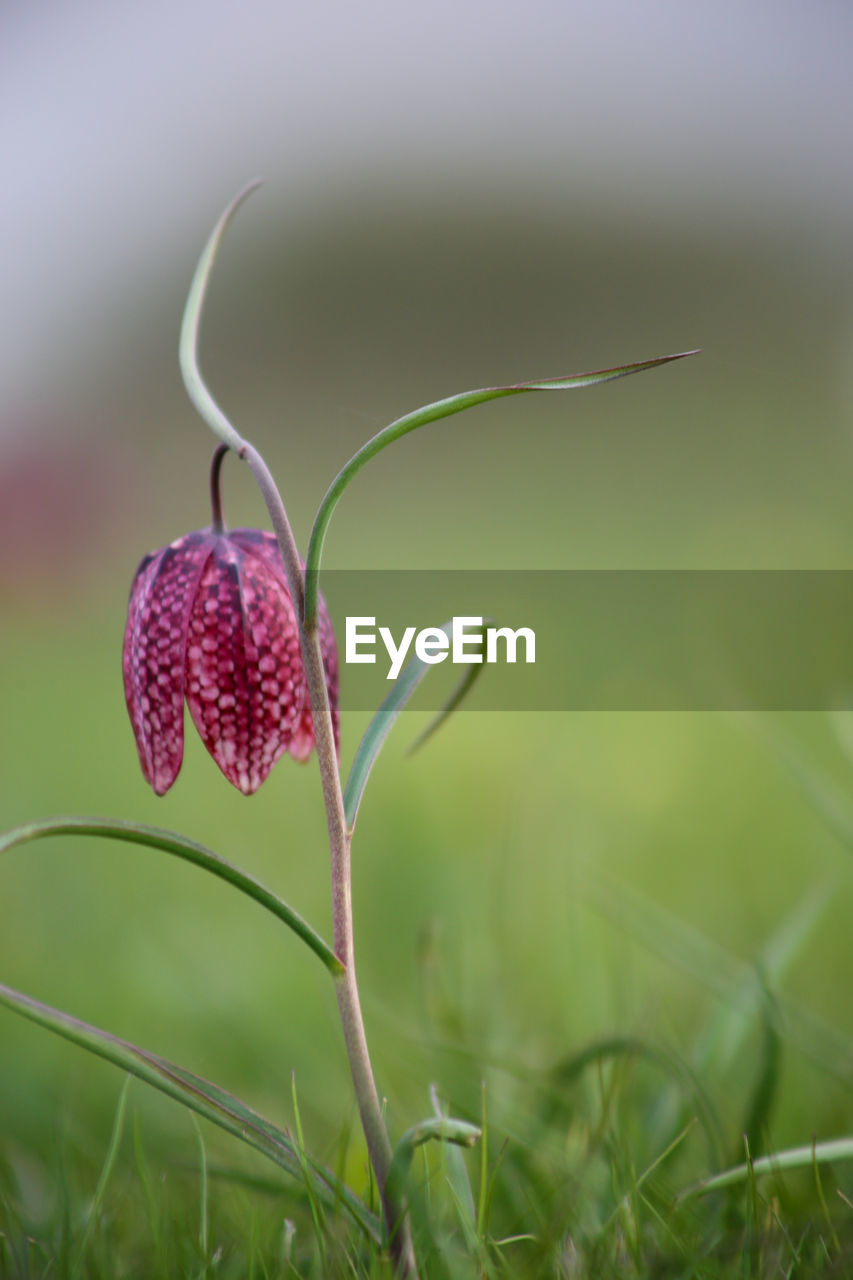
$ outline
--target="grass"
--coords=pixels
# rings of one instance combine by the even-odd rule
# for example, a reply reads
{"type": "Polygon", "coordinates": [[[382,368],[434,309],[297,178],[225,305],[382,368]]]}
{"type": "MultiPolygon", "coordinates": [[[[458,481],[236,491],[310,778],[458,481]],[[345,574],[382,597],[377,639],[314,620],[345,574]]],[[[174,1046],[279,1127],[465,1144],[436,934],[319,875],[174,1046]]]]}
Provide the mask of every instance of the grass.
{"type": "MultiPolygon", "coordinates": [[[[476,931],[425,934],[418,955],[419,1017],[409,1001],[390,1011],[374,1003],[368,1007],[385,1072],[393,1082],[393,1111],[401,1116],[410,1086],[442,1081],[436,1104],[483,1127],[483,1141],[470,1151],[432,1145],[416,1148],[411,1179],[416,1236],[427,1277],[677,1277],[690,1278],[846,1276],[853,1261],[853,1145],[812,1144],[794,1100],[821,1128],[849,1120],[850,1032],[795,990],[815,947],[826,945],[835,894],[831,882],[798,896],[744,959],[675,911],[618,872],[575,855],[573,874],[587,911],[577,917],[586,969],[571,968],[569,1020],[561,1029],[519,1007],[519,990],[555,1009],[563,988],[555,965],[538,969],[538,985],[493,982],[501,960],[480,918],[476,931]],[[608,1034],[577,1034],[573,1048],[557,1051],[566,1029],[600,1004],[595,973],[605,965],[620,975],[621,997],[677,980],[676,1028],[661,1009],[648,1027],[636,1013],[608,1034]],[[805,1147],[785,1157],[780,1139],[798,1128],[805,1147]],[[700,1184],[729,1167],[736,1171],[709,1189],[700,1184]]],[[[144,1087],[108,1071],[98,1081],[114,1109],[111,1117],[79,1091],[49,1143],[7,1139],[0,1168],[0,1277],[391,1277],[389,1259],[341,1213],[318,1204],[308,1181],[284,1178],[206,1124],[197,1128],[175,1103],[152,1108],[144,1087]]],[[[368,1201],[375,1197],[345,1088],[330,1091],[309,1076],[304,1093],[292,1084],[286,1124],[300,1151],[318,1155],[368,1201]]],[[[831,821],[832,839],[853,840],[839,788],[821,758],[828,746],[764,723],[760,737],[729,728],[754,762],[778,758],[799,784],[803,815],[814,819],[813,837],[831,821]]],[[[491,915],[491,938],[502,940],[499,901],[481,887],[448,902],[491,915]]],[[[512,838],[530,838],[527,822],[543,816],[534,801],[527,816],[517,814],[512,838]]],[[[400,816],[391,809],[389,837],[400,833],[400,816]]],[[[467,740],[480,734],[475,721],[458,731],[467,740]]],[[[843,779],[845,737],[836,768],[843,779]]]]}
{"type": "MultiPolygon", "coordinates": [[[[846,1149],[826,1145],[851,1133],[849,1064],[853,1057],[844,960],[853,826],[844,797],[849,788],[846,723],[794,717],[753,721],[708,717],[462,717],[446,730],[442,748],[403,765],[404,742],[376,769],[360,820],[356,890],[367,1020],[395,1134],[429,1113],[428,1086],[436,1081],[439,1107],[484,1128],[483,1143],[467,1151],[429,1145],[415,1149],[412,1171],[416,1232],[428,1277],[683,1277],[844,1276],[853,1258],[853,1164],[846,1149]],[[527,764],[516,748],[533,729],[542,757],[527,764]],[[729,1185],[696,1190],[705,1179],[739,1166],[729,1185]],[[493,808],[471,814],[470,795],[494,796],[493,808]]],[[[2,872],[23,912],[11,912],[0,943],[9,980],[219,1080],[286,1127],[300,1150],[319,1158],[376,1208],[321,967],[264,917],[189,870],[78,838],[11,854],[2,872]],[[106,924],[130,892],[136,895],[118,933],[106,924]]],[[[0,1277],[39,1276],[391,1276],[388,1260],[350,1221],[235,1142],[134,1082],[126,1096],[120,1074],[4,1014],[0,1154],[0,1277]]],[[[319,841],[304,797],[312,776],[294,768],[248,809],[204,776],[205,757],[191,748],[176,806],[210,805],[169,822],[215,841],[298,903],[323,927],[323,860],[282,859],[276,841],[281,790],[291,797],[290,848],[309,849],[319,841]]],[[[129,783],[107,763],[99,787],[118,796],[129,783]]]]}
{"type": "MultiPolygon", "coordinates": [[[[647,1277],[844,1276],[853,1256],[853,1164],[824,1162],[820,1152],[798,1168],[748,1172],[731,1186],[702,1194],[683,1195],[689,1179],[705,1168],[724,1126],[684,1065],[639,1040],[611,1040],[587,1048],[537,1077],[484,1061],[476,1064],[492,1082],[483,1092],[484,1147],[465,1156],[454,1148],[437,1148],[414,1163],[416,1230],[428,1276],[647,1277]]],[[[65,1136],[43,1162],[30,1152],[7,1155],[0,1179],[0,1276],[303,1277],[391,1276],[388,1259],[340,1214],[324,1212],[305,1186],[273,1177],[240,1161],[209,1132],[152,1156],[146,1149],[143,1120],[126,1088],[117,1084],[118,1099],[111,1136],[100,1152],[65,1136]]],[[[346,1168],[354,1135],[349,1128],[339,1136],[338,1161],[346,1168]]],[[[739,1100],[745,1114],[755,1111],[761,1082],[739,1100]]]]}
{"type": "MultiPolygon", "coordinates": [[[[419,1146],[412,1162],[419,1237],[427,1277],[839,1277],[852,1273],[853,1164],[835,1143],[853,1134],[849,940],[853,835],[849,720],[804,716],[622,715],[460,715],[411,762],[402,755],[424,720],[408,713],[369,779],[355,843],[356,939],[368,1034],[395,1137],[428,1115],[433,1082],[442,1108],[485,1129],[473,1150],[419,1146]],[[730,1184],[686,1195],[711,1176],[737,1168],[730,1184]]],[[[269,1117],[375,1207],[326,975],[290,934],[214,881],[168,859],[77,837],[3,855],[0,979],[219,1082],[269,1117]]],[[[133,1082],[122,1111],[123,1077],[114,1069],[0,1010],[0,1277],[391,1276],[388,1260],[345,1219],[239,1143],[133,1082]]],[[[116,667],[127,575],[63,613],[46,600],[0,639],[0,702],[9,731],[0,734],[0,829],[62,811],[118,815],[182,831],[244,867],[329,936],[327,869],[315,771],[282,765],[250,805],[226,788],[191,735],[179,784],[163,802],[150,797],[139,779],[116,667]]],[[[359,740],[358,717],[346,716],[345,753],[359,740]]]]}

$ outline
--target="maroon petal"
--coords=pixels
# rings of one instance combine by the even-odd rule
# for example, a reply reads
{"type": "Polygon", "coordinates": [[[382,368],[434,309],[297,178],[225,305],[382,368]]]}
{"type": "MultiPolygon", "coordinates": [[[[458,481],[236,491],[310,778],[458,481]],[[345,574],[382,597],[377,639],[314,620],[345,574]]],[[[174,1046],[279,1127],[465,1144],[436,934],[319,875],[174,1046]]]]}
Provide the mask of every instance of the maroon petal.
{"type": "MultiPolygon", "coordinates": [[[[340,753],[339,680],[338,656],[333,628],[324,600],[320,595],[318,605],[318,631],[326,676],[336,750],[340,753]]],[[[286,574],[277,539],[272,532],[250,529],[235,529],[230,536],[238,545],[262,558],[272,572],[278,576],[283,585],[287,587],[286,574]]],[[[315,744],[314,728],[310,702],[310,697],[306,694],[304,711],[288,747],[290,755],[302,763],[307,760],[315,744]]]]}
{"type": "Polygon", "coordinates": [[[303,712],[306,693],[295,615],[290,597],[278,574],[271,571],[264,555],[240,546],[230,534],[215,537],[213,552],[198,585],[189,621],[186,651],[186,700],[196,727],[208,750],[228,780],[246,795],[255,792],[287,747],[303,712]]]}
{"type": "Polygon", "coordinates": [[[290,594],[282,556],[278,542],[274,534],[270,531],[247,528],[238,528],[231,531],[229,535],[231,541],[249,554],[263,561],[270,572],[277,577],[286,590],[290,594]]]}
{"type": "Polygon", "coordinates": [[[163,795],[172,786],[181,766],[183,746],[184,654],[191,601],[211,548],[211,535],[203,531],[189,534],[142,561],[132,583],[123,650],[124,691],[143,773],[157,795],[163,795]]]}
{"type": "MultiPolygon", "coordinates": [[[[326,683],[330,706],[336,751],[340,756],[340,722],[338,702],[339,690],[338,658],[334,632],[324,601],[321,595],[318,600],[318,632],[326,679],[326,683]]],[[[310,697],[306,696],[305,706],[301,720],[288,749],[292,757],[301,762],[306,761],[315,743],[314,725],[310,697]]]]}

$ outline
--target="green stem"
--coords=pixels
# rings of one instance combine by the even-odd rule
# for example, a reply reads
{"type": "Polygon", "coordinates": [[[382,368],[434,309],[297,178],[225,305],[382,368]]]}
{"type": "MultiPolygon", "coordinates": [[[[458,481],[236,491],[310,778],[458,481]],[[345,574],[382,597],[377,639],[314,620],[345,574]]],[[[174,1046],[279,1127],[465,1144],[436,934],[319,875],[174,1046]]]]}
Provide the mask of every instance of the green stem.
{"type": "Polygon", "coordinates": [[[207,390],[198,365],[197,350],[200,319],[211,269],[224,231],[240,203],[259,184],[253,183],[236,197],[221,216],[200,258],[187,301],[181,333],[181,367],[187,391],[194,405],[217,437],[248,464],[264,498],[282,554],[287,580],[299,625],[300,642],[310,700],[330,845],[334,950],[345,971],[336,978],[336,990],[346,1050],[370,1160],[377,1180],[392,1251],[401,1276],[418,1276],[408,1219],[401,1212],[387,1184],[393,1153],[383,1118],[369,1056],[355,972],[353,934],[350,844],[324,667],[315,616],[310,626],[304,620],[305,582],[302,565],[284,504],[269,468],[258,451],[235,430],[207,390]]]}
{"type": "Polygon", "coordinates": [[[416,1263],[407,1219],[403,1216],[389,1179],[393,1153],[382,1115],[366,1038],[355,969],[351,879],[351,834],[347,825],[324,666],[316,624],[310,630],[303,620],[304,578],[298,551],[280,494],[263,458],[253,446],[244,443],[239,452],[250,467],[263,496],[282,551],[289,586],[299,624],[301,650],[306,673],[327,820],[331,865],[334,952],[345,969],[336,978],[336,993],[349,1065],[368,1151],[379,1189],[385,1222],[391,1237],[391,1245],[401,1274],[416,1277],[416,1263]]]}

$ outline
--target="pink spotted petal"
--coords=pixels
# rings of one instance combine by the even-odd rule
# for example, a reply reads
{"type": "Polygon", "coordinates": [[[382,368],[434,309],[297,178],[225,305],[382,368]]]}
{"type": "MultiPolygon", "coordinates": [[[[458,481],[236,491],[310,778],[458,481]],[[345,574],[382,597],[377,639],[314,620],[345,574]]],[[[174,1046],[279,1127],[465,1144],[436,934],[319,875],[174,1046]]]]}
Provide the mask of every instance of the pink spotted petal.
{"type": "Polygon", "coordinates": [[[246,795],[256,791],[289,744],[302,715],[306,693],[295,615],[289,594],[276,573],[271,572],[264,557],[243,546],[231,534],[214,537],[214,548],[198,586],[189,621],[186,652],[186,697],[192,718],[206,747],[226,777],[246,795]]]}
{"type": "MultiPolygon", "coordinates": [[[[326,676],[336,750],[340,752],[339,678],[338,658],[334,633],[329,615],[324,600],[320,595],[318,607],[318,631],[326,676]]],[[[252,550],[263,559],[272,572],[278,575],[286,589],[287,583],[285,571],[278,542],[274,534],[270,532],[251,529],[235,529],[231,535],[232,540],[248,551],[252,550]]],[[[288,747],[289,754],[302,763],[307,760],[315,744],[314,728],[309,696],[306,695],[304,711],[288,747]]]]}
{"type": "Polygon", "coordinates": [[[143,773],[157,795],[164,795],[175,781],[181,765],[183,750],[184,652],[191,603],[211,549],[211,535],[203,531],[189,534],[141,562],[131,588],[123,650],[123,672],[125,695],[143,773]]]}

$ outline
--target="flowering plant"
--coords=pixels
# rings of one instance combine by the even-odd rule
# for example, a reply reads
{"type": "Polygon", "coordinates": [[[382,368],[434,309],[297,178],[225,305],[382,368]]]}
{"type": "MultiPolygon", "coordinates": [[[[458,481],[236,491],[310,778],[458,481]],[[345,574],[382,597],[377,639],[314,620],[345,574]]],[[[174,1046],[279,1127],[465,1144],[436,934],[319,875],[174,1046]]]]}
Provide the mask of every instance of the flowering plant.
{"type": "Polygon", "coordinates": [[[123,671],[126,700],[144,778],[160,796],[174,784],[183,758],[184,701],[205,746],[226,778],[248,796],[258,789],[283,754],[305,761],[316,745],[329,836],[334,936],[331,946],[275,894],[218,855],[182,835],[124,821],[72,817],[31,823],[0,837],[0,851],[49,835],[82,833],[164,850],[220,877],[280,918],[317,954],[334,979],[354,1091],[381,1206],[378,1216],[336,1176],[312,1158],[283,1130],[222,1089],[149,1052],[0,985],[0,1002],[144,1079],[256,1149],[307,1183],[312,1198],[343,1209],[366,1235],[387,1248],[400,1275],[416,1276],[429,1243],[429,1223],[408,1173],[414,1147],[428,1140],[471,1146],[480,1137],[477,1126],[443,1115],[436,1101],[434,1115],[411,1127],[392,1145],[371,1066],[358,992],[353,937],[350,851],[359,806],[371,769],[396,718],[430,667],[417,657],[403,670],[363,736],[344,787],[339,764],[338,662],[332,625],[318,587],[323,548],[333,510],[351,481],[372,457],[411,430],[487,401],[528,392],[570,389],[602,383],[679,359],[687,352],[580,375],[480,389],[440,400],[402,417],[369,440],[337,474],[318,509],[304,562],[297,549],[282,497],[262,456],[232,426],[210,395],[197,365],[198,330],[208,279],[224,230],[254,183],[229,204],[206,245],[190,288],[181,335],[181,369],[191,399],[218,439],[211,470],[212,521],[209,528],[184,535],[142,561],[132,582],[123,652],[123,671]],[[267,506],[273,530],[225,530],[220,495],[220,466],[229,451],[248,464],[267,506]]]}
{"type": "MultiPolygon", "coordinates": [[[[226,533],[221,517],[219,474],[225,446],[218,446],[212,463],[213,518],[211,528],[191,533],[143,559],[132,583],[123,653],[125,695],[144,776],[159,796],[175,782],[183,758],[183,698],[202,741],[226,778],[248,796],[257,790],[281,755],[287,751],[297,760],[306,761],[314,745],[314,726],[294,609],[278,544],[270,532],[245,528],[226,533]]],[[[339,743],[337,649],[325,603],[319,598],[318,627],[336,747],[339,743]]]]}

